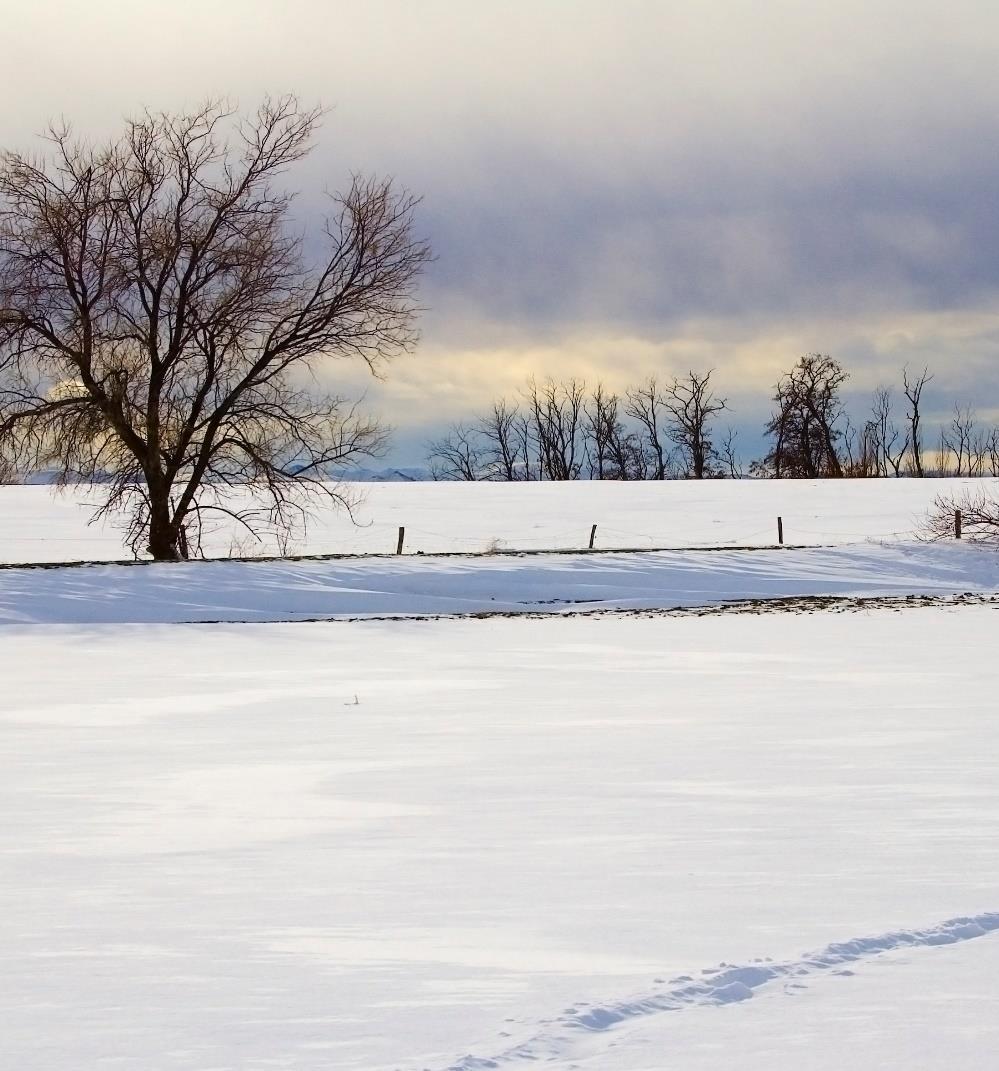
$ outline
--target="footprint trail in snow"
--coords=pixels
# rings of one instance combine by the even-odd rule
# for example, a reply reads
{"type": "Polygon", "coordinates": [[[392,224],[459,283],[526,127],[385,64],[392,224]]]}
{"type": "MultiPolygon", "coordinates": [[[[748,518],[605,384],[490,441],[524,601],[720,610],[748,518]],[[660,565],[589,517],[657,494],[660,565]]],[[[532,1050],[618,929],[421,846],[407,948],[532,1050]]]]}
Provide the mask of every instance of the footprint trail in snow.
{"type": "Polygon", "coordinates": [[[755,990],[776,981],[801,978],[821,973],[847,973],[845,966],[897,949],[955,944],[999,931],[999,911],[972,916],[954,918],[927,929],[894,931],[833,944],[797,960],[780,962],[760,961],[745,965],[722,964],[702,971],[699,977],[683,975],[665,982],[657,979],[657,989],[616,1002],[600,1004],[580,1004],[566,1009],[559,1017],[538,1023],[540,1029],[528,1038],[492,1056],[468,1054],[447,1067],[445,1071],[482,1071],[520,1062],[569,1057],[575,1044],[582,1036],[604,1031],[636,1018],[697,1006],[730,1004],[751,998],[755,990]]]}

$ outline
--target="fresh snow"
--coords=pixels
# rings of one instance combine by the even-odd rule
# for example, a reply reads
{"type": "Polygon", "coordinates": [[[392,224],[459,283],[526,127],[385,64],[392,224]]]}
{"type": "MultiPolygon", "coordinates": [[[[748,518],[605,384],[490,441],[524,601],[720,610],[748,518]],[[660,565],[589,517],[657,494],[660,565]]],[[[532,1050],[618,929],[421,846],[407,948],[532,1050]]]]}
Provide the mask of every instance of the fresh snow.
{"type": "MultiPolygon", "coordinates": [[[[936,494],[960,491],[952,480],[539,485],[387,485],[368,488],[354,519],[326,511],[294,550],[321,554],[390,551],[404,523],[410,555],[301,561],[236,561],[0,569],[0,809],[0,1067],[29,1071],[472,1071],[547,1067],[555,1071],[707,1071],[736,1062],[741,1070],[991,1071],[999,1045],[995,990],[999,969],[999,674],[994,655],[999,559],[991,549],[911,538],[936,494]],[[790,596],[844,596],[843,613],[605,614],[590,611],[657,611],[790,596]],[[737,549],[772,544],[777,514],[796,549],[737,549]],[[446,556],[501,547],[569,553],[446,556]],[[632,548],[622,553],[580,553],[595,522],[598,548],[632,548]]],[[[87,526],[79,495],[0,487],[0,559],[14,563],[127,558],[115,529],[87,526]]],[[[206,549],[218,555],[273,552],[218,531],[206,549]]]]}
{"type": "Polygon", "coordinates": [[[724,601],[795,596],[879,596],[979,594],[999,591],[999,557],[991,549],[954,543],[865,545],[797,550],[703,551],[470,557],[401,556],[326,561],[198,562],[179,564],[107,565],[52,569],[0,569],[0,623],[152,623],[209,621],[281,621],[333,617],[656,609],[707,605],[724,601]]]}
{"type": "MultiPolygon", "coordinates": [[[[595,482],[504,484],[476,483],[347,484],[342,491],[356,503],[352,515],[328,505],[320,509],[305,533],[297,533],[287,549],[298,554],[393,553],[400,525],[406,528],[405,549],[409,552],[480,552],[492,549],[534,550],[586,548],[592,524],[597,524],[597,548],[639,549],[704,546],[763,546],[777,543],[777,516],[782,516],[787,544],[816,545],[913,539],[937,496],[999,491],[999,480],[897,480],[888,480],[595,482]]],[[[37,486],[0,486],[0,561],[18,563],[75,560],[118,560],[132,557],[123,543],[121,530],[111,524],[87,524],[97,495],[80,489],[61,492],[37,486]]],[[[206,536],[205,551],[210,556],[265,556],[280,553],[279,543],[264,530],[261,542],[226,524],[206,536]]]]}
{"type": "MultiPolygon", "coordinates": [[[[999,731],[992,605],[823,614],[381,621],[238,625],[9,625],[0,631],[0,748],[7,759],[0,787],[0,956],[0,1066],[35,1071],[265,1071],[366,1071],[549,1067],[556,1071],[706,1071],[731,1062],[751,1071],[919,1067],[921,1071],[990,1070],[999,1047],[995,992],[999,955],[999,731]]],[[[31,577],[103,575],[96,569],[30,572],[31,577]]]]}

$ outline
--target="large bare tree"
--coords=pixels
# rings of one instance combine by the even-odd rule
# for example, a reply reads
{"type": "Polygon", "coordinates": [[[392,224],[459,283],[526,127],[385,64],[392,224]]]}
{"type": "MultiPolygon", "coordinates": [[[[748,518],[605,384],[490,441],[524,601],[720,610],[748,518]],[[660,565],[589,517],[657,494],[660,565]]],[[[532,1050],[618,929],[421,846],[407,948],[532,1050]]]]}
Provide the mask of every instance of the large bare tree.
{"type": "Polygon", "coordinates": [[[273,521],[284,527],[317,491],[330,465],[378,448],[383,433],[340,397],[326,395],[315,386],[317,363],[328,358],[356,358],[376,370],[388,358],[415,346],[414,283],[430,252],[413,234],[414,197],[384,181],[355,176],[346,192],[334,198],[319,247],[307,244],[290,219],[291,197],[278,184],[287,169],[308,154],[320,115],[288,97],[267,101],[248,119],[215,102],[185,114],[147,114],[126,123],[122,136],[103,145],[77,140],[67,127],[50,129],[47,154],[36,157],[7,152],[0,158],[0,464],[10,469],[53,468],[61,481],[100,483],[106,491],[104,509],[126,509],[134,548],[166,561],[188,556],[207,510],[222,510],[251,527],[261,514],[242,508],[230,489],[249,483],[273,521]]]}

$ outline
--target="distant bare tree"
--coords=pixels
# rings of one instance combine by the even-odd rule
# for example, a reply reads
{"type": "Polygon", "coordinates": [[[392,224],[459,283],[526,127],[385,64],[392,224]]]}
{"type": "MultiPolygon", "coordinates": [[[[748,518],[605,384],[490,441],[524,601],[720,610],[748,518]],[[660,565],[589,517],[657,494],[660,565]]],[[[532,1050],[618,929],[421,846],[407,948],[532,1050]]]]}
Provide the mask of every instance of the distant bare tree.
{"type": "Polygon", "coordinates": [[[677,446],[686,462],[687,474],[690,478],[701,479],[713,475],[713,465],[718,459],[712,440],[712,423],[717,414],[727,408],[726,400],[714,394],[710,385],[712,369],[702,375],[690,370],[684,380],[675,380],[664,392],[663,403],[668,419],[670,437],[677,446]]]}
{"type": "Polygon", "coordinates": [[[485,478],[484,450],[479,429],[459,423],[452,426],[443,437],[428,444],[427,458],[433,480],[476,481],[485,478]]]}
{"type": "Polygon", "coordinates": [[[999,475],[999,428],[992,427],[987,434],[984,441],[984,454],[989,464],[990,474],[994,477],[999,475]]]}
{"type": "Polygon", "coordinates": [[[970,466],[969,475],[976,477],[982,477],[985,473],[989,455],[990,430],[976,428],[972,437],[970,456],[970,466]]]}
{"type": "Polygon", "coordinates": [[[532,454],[533,443],[531,416],[518,410],[518,414],[514,426],[514,433],[518,451],[520,455],[524,460],[524,470],[523,477],[524,481],[538,480],[542,478],[539,460],[536,453],[532,454]]]}
{"type": "Polygon", "coordinates": [[[644,466],[650,479],[665,480],[668,472],[670,450],[666,444],[665,401],[655,378],[651,377],[640,386],[627,392],[627,402],[624,412],[639,424],[644,452],[648,460],[644,466]]]}
{"type": "Polygon", "coordinates": [[[649,480],[649,457],[639,436],[633,432],[626,432],[612,438],[610,457],[615,474],[613,478],[625,480],[649,480]]]}
{"type": "Polygon", "coordinates": [[[975,452],[976,424],[973,409],[969,406],[955,406],[954,414],[949,423],[941,433],[941,452],[946,459],[948,455],[954,459],[953,473],[956,477],[980,475],[980,464],[975,452]]]}
{"type": "Polygon", "coordinates": [[[620,423],[618,413],[618,397],[614,394],[609,394],[599,382],[591,393],[590,397],[584,405],[584,431],[590,477],[601,480],[605,478],[605,472],[610,450],[610,442],[620,423]]]}
{"type": "Polygon", "coordinates": [[[471,424],[460,422],[450,426],[444,436],[427,444],[427,458],[433,478],[437,480],[526,482],[532,478],[530,422],[517,406],[501,399],[494,402],[487,414],[471,424]]]}
{"type": "Polygon", "coordinates": [[[621,403],[618,395],[607,391],[599,382],[584,407],[584,431],[591,479],[636,480],[646,478],[647,462],[639,437],[625,429],[620,418],[621,403]]]}
{"type": "Polygon", "coordinates": [[[938,477],[945,477],[953,475],[952,462],[952,455],[948,445],[947,445],[945,433],[941,430],[936,448],[933,468],[932,466],[931,474],[938,477]]]}
{"type": "Polygon", "coordinates": [[[826,355],[814,353],[801,357],[793,369],[778,381],[774,397],[775,411],[766,428],[766,434],[774,440],[770,453],[753,469],[777,478],[806,478],[841,477],[844,469],[837,445],[843,437],[841,389],[849,375],[836,360],[826,355]]]}
{"type": "Polygon", "coordinates": [[[531,429],[539,461],[540,478],[556,481],[576,480],[580,477],[583,459],[582,426],[585,391],[584,384],[574,379],[562,382],[549,379],[539,386],[534,379],[529,383],[526,394],[532,425],[531,429]]]}
{"type": "Polygon", "coordinates": [[[358,359],[374,369],[416,343],[413,285],[430,252],[413,234],[414,198],[383,181],[355,177],[348,191],[335,199],[324,233],[324,250],[306,253],[290,217],[291,197],[274,184],[309,151],[319,115],[289,97],[265,101],[255,115],[240,121],[219,103],[180,114],[146,114],[127,123],[121,137],[103,145],[76,140],[65,126],[49,131],[50,156],[43,159],[7,152],[0,161],[0,455],[10,469],[54,468],[59,480],[94,483],[105,496],[104,510],[127,509],[133,548],[170,561],[190,554],[206,511],[222,511],[252,530],[261,513],[233,506],[230,488],[249,483],[268,504],[267,519],[285,527],[304,513],[309,492],[336,495],[319,480],[332,465],[381,448],[383,433],[340,398],[309,388],[318,361],[358,359]]]}
{"type": "Polygon", "coordinates": [[[911,377],[907,369],[903,369],[903,389],[909,404],[908,420],[909,426],[909,451],[911,474],[921,479],[925,475],[923,462],[921,428],[921,414],[920,409],[922,394],[925,387],[933,378],[925,367],[922,372],[911,377]]]}
{"type": "Polygon", "coordinates": [[[904,459],[909,447],[909,437],[903,434],[895,422],[893,416],[893,404],[891,390],[884,386],[879,386],[874,393],[870,429],[877,475],[885,477],[889,475],[899,476],[904,459]]]}
{"type": "Polygon", "coordinates": [[[721,443],[720,455],[728,476],[732,479],[743,479],[744,473],[735,444],[737,437],[737,432],[729,426],[721,443]]]}
{"type": "Polygon", "coordinates": [[[526,423],[517,406],[501,399],[493,403],[488,414],[479,421],[478,427],[487,445],[487,462],[491,478],[506,481],[524,481],[530,479],[530,464],[529,439],[526,433],[526,423]]]}
{"type": "Polygon", "coordinates": [[[840,446],[841,463],[844,476],[855,478],[869,478],[879,475],[879,445],[878,432],[874,421],[868,420],[859,430],[854,427],[848,416],[844,416],[840,446]]]}

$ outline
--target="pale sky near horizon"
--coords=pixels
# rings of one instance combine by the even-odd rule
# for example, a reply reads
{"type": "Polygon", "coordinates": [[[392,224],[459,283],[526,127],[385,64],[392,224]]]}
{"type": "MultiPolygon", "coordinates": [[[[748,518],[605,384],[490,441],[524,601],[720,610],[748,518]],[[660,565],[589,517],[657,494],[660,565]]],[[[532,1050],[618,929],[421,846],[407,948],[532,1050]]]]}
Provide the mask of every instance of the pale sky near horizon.
{"type": "MultiPolygon", "coordinates": [[[[397,463],[419,461],[419,445],[442,421],[468,415],[497,394],[513,395],[527,375],[572,374],[621,388],[648,375],[711,367],[740,427],[753,428],[766,416],[771,384],[803,351],[831,352],[849,367],[858,393],[897,379],[904,363],[936,372],[932,401],[942,413],[955,401],[975,403],[984,419],[999,420],[999,5],[978,0],[928,3],[923,0],[713,0],[367,0],[363,4],[321,0],[5,2],[5,107],[0,114],[0,145],[24,150],[49,119],[64,114],[84,134],[112,134],[122,116],[143,108],[174,109],[222,94],[252,108],[263,94],[291,91],[330,108],[313,155],[288,181],[302,192],[303,212],[319,211],[322,189],[342,186],[351,170],[387,173],[423,197],[418,223],[438,254],[420,289],[426,312],[420,352],[391,366],[383,383],[368,384],[368,405],[398,427],[397,463]]],[[[363,375],[338,367],[331,375],[350,392],[365,386],[363,375]]]]}

